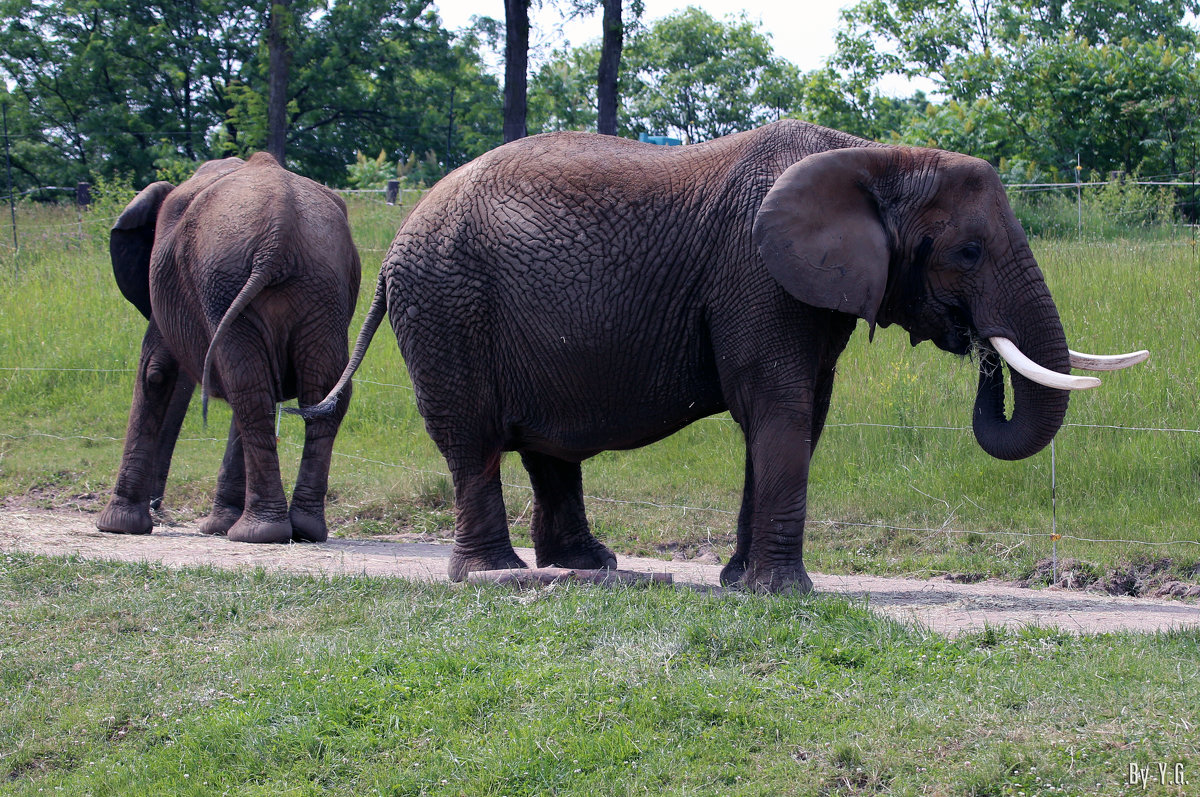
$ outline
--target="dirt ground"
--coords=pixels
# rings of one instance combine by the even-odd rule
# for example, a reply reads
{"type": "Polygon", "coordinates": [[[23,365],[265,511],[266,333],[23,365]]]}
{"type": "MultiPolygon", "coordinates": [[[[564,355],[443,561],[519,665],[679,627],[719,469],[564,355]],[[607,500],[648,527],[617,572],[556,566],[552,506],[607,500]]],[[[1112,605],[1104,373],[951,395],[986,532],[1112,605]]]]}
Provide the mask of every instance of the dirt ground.
{"type": "MultiPolygon", "coordinates": [[[[157,562],[169,567],[212,566],[224,568],[255,568],[319,575],[362,575],[444,581],[450,545],[382,539],[354,540],[333,538],[321,545],[257,546],[201,535],[194,523],[157,528],[151,536],[129,536],[101,533],[94,528],[95,515],[77,512],[7,508],[0,516],[0,550],[59,556],[70,555],[96,559],[157,562]]],[[[1200,625],[1200,605],[1193,601],[1134,598],[1052,588],[1034,590],[1003,582],[953,583],[944,579],[922,580],[865,576],[812,574],[817,592],[842,594],[864,602],[872,611],[949,635],[991,626],[1044,626],[1076,633],[1128,631],[1147,632],[1200,625]]],[[[638,572],[670,572],[676,585],[717,588],[720,565],[699,562],[619,557],[620,569],[638,572]]],[[[517,549],[524,560],[534,562],[531,549],[517,549]]]]}

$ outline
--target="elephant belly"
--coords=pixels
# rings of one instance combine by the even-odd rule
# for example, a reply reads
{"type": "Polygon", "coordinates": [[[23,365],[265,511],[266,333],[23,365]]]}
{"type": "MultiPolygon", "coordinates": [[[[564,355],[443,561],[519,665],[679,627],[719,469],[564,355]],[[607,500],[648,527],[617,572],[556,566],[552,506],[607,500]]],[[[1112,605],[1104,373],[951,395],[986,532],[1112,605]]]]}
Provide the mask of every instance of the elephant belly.
{"type": "Polygon", "coordinates": [[[533,360],[501,383],[506,387],[501,397],[505,448],[512,450],[528,449],[576,462],[606,450],[624,450],[644,446],[668,436],[696,420],[726,409],[714,374],[707,369],[652,361],[620,363],[620,367],[606,367],[604,358],[596,356],[559,361],[533,360]]]}

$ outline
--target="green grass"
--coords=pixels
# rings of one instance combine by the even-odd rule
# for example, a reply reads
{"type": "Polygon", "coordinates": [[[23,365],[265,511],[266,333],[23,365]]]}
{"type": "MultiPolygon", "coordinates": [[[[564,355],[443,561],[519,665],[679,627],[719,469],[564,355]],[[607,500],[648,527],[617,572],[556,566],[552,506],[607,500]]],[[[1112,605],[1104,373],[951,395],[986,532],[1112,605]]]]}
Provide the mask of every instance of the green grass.
{"type": "MultiPolygon", "coordinates": [[[[875,617],[863,605],[834,597],[713,596],[672,589],[600,589],[572,585],[527,591],[351,578],[330,579],[54,559],[8,554],[0,563],[0,794],[470,795],[1099,794],[1142,793],[1124,785],[1130,764],[1181,763],[1193,784],[1200,753],[1196,632],[1079,638],[1050,630],[982,631],[952,641],[875,617]]],[[[1152,784],[1149,794],[1184,793],[1152,784]]]]}
{"type": "MultiPolygon", "coordinates": [[[[1051,451],[1012,464],[991,459],[978,448],[969,429],[976,367],[925,345],[911,349],[902,329],[880,330],[871,344],[861,328],[841,359],[829,425],[813,462],[806,560],[811,568],[829,572],[863,571],[925,575],[952,572],[1027,578],[1051,551],[1050,531],[1057,515],[1058,555],[1089,561],[1100,575],[1136,562],[1150,570],[1169,557],[1163,577],[1195,579],[1200,550],[1200,433],[1105,428],[1200,429],[1195,398],[1200,379],[1200,263],[1185,231],[1164,229],[1135,239],[1102,241],[1035,240],[1034,247],[1075,349],[1102,352],[1149,348],[1153,357],[1133,370],[1107,375],[1100,389],[1075,395],[1054,449],[1057,507],[1051,508],[1051,451]],[[1145,545],[1174,539],[1186,544],[1145,545]]],[[[116,211],[100,208],[79,220],[75,211],[48,209],[21,221],[23,249],[0,260],[0,476],[0,493],[50,505],[102,506],[117,470],[143,321],[118,295],[107,260],[106,229],[116,211]]],[[[725,414],[698,422],[667,440],[637,451],[604,453],[583,465],[590,512],[598,536],[620,552],[688,556],[710,549],[723,558],[731,551],[743,456],[740,430],[725,414]]],[[[352,535],[403,532],[446,538],[453,532],[445,465],[423,428],[397,347],[386,329],[378,334],[356,379],[354,398],[337,445],[329,515],[339,533],[352,535]]],[[[214,409],[207,430],[192,416],[183,429],[166,502],[180,518],[206,513],[229,419],[222,404],[214,409]]],[[[350,198],[353,225],[364,263],[363,293],[352,337],[370,300],[377,267],[405,211],[370,198],[350,198]]],[[[527,543],[529,489],[518,458],[509,457],[503,471],[514,538],[527,543]]],[[[294,475],[302,439],[302,423],[285,416],[281,429],[284,473],[294,475]]]]}

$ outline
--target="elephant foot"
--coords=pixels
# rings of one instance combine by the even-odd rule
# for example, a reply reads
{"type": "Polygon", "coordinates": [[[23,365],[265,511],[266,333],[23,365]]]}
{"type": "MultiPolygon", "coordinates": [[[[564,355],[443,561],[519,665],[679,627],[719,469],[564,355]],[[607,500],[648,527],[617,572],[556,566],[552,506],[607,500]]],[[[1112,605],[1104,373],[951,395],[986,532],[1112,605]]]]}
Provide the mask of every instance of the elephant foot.
{"type": "Polygon", "coordinates": [[[227,534],[242,516],[243,508],[217,502],[209,514],[199,522],[199,529],[202,534],[217,536],[227,534]]]}
{"type": "Polygon", "coordinates": [[[153,525],[148,504],[133,503],[114,495],[96,521],[97,528],[101,531],[113,533],[145,535],[151,533],[153,525]]]}
{"type": "Polygon", "coordinates": [[[470,554],[462,551],[457,544],[451,554],[448,569],[449,578],[453,582],[459,582],[464,581],[470,572],[493,570],[518,569],[527,569],[526,563],[518,557],[510,546],[506,549],[489,553],[470,554]]]}
{"type": "Polygon", "coordinates": [[[615,555],[604,545],[594,539],[585,545],[572,549],[565,549],[550,553],[537,552],[537,567],[560,567],[570,569],[617,569],[617,560],[615,555]]]}
{"type": "Polygon", "coordinates": [[[810,593],[814,586],[802,563],[801,564],[773,568],[759,567],[748,567],[739,586],[749,591],[759,593],[797,593],[802,595],[810,593]]]}
{"type": "Polygon", "coordinates": [[[293,540],[299,542],[319,543],[327,541],[328,531],[323,511],[310,512],[293,505],[289,512],[289,516],[292,528],[293,540]]]}
{"type": "Polygon", "coordinates": [[[292,523],[287,519],[280,521],[256,521],[243,515],[228,531],[228,538],[232,541],[254,543],[286,543],[291,542],[293,535],[292,523]]]}
{"type": "Polygon", "coordinates": [[[722,586],[731,587],[739,585],[743,579],[747,568],[747,560],[744,554],[735,553],[722,570],[720,576],[720,582],[722,586]]]}

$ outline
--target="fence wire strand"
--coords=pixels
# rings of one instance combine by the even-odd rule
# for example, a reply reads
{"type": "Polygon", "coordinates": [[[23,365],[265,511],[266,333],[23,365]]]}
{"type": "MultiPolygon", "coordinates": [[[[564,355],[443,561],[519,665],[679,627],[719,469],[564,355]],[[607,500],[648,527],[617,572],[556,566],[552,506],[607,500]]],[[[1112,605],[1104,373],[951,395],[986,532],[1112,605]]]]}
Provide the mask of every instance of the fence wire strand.
{"type": "MultiPolygon", "coordinates": [[[[834,519],[808,518],[805,525],[817,525],[829,528],[865,528],[926,534],[973,535],[981,537],[1016,537],[1028,539],[1049,539],[1053,536],[1050,532],[1027,530],[993,530],[985,531],[953,528],[947,524],[937,528],[905,526],[885,523],[871,523],[834,519]]],[[[656,502],[647,500],[618,498],[606,496],[584,495],[587,500],[605,503],[702,513],[715,513],[730,516],[739,515],[737,511],[718,507],[656,502]]],[[[1115,544],[1158,548],[1177,545],[1200,546],[1200,541],[1184,539],[1152,540],[1133,540],[1118,538],[1098,538],[1059,533],[1056,538],[1098,544],[1115,544]]],[[[386,461],[351,453],[334,451],[334,457],[420,474],[450,479],[451,475],[444,471],[427,469],[386,461]]],[[[15,441],[36,438],[44,438],[62,441],[78,440],[123,443],[125,439],[109,436],[63,435],[41,432],[29,432],[18,435],[0,432],[0,438],[15,441]]],[[[210,437],[179,438],[182,443],[223,443],[225,439],[210,437]]],[[[502,486],[531,492],[531,485],[502,481],[502,486]]],[[[297,450],[303,450],[302,444],[281,440],[279,444],[297,450]]],[[[1200,434],[1200,430],[1169,430],[1145,428],[1141,431],[1184,431],[1200,434]]],[[[887,428],[926,428],[888,425],[881,425],[887,428]]],[[[863,425],[876,426],[880,424],[843,424],[847,426],[863,425]]],[[[945,504],[943,499],[926,496],[945,504]]],[[[945,429],[953,427],[928,427],[938,429],[945,429]]],[[[1103,426],[1099,428],[1126,428],[1103,426]]]]}

